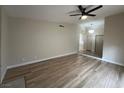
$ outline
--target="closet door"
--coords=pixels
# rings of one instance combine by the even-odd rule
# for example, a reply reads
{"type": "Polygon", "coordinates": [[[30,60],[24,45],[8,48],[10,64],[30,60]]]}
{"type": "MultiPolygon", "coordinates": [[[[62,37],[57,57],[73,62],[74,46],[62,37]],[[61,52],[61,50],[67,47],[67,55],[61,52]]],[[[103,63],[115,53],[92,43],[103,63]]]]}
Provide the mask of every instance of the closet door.
{"type": "Polygon", "coordinates": [[[95,38],[95,50],[96,54],[100,57],[102,57],[103,47],[103,35],[96,35],[95,38]]]}

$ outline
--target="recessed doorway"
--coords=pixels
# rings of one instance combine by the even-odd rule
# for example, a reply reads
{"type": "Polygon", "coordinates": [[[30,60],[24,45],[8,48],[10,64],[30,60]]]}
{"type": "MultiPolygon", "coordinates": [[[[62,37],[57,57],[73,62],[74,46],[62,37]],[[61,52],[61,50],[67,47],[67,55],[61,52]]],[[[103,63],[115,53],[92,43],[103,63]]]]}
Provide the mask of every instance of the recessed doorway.
{"type": "Polygon", "coordinates": [[[84,24],[82,28],[84,28],[80,30],[80,35],[79,48],[79,52],[82,54],[84,54],[96,57],[102,58],[103,48],[103,44],[104,30],[104,23],[98,23],[100,24],[96,23],[98,24],[92,24],[86,25],[84,24]]]}

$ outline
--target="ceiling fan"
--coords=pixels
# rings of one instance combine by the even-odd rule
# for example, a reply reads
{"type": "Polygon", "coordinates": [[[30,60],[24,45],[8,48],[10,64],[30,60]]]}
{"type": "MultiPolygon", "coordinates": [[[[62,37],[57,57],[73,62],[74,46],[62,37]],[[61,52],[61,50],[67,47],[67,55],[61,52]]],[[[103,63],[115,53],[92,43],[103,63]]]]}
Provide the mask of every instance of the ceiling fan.
{"type": "Polygon", "coordinates": [[[94,14],[89,14],[92,12],[104,6],[100,5],[90,10],[86,11],[88,9],[86,8],[82,8],[84,7],[80,5],[78,6],[77,6],[80,12],[80,14],[73,14],[69,16],[81,16],[80,19],[85,19],[89,16],[93,16],[91,17],[97,16],[94,14]]]}

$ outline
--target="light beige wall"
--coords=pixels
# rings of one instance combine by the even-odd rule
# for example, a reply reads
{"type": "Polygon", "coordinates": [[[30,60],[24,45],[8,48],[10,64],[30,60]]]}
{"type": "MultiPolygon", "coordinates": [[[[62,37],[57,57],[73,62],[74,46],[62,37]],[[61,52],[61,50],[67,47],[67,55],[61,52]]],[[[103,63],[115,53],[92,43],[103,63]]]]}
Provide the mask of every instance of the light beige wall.
{"type": "Polygon", "coordinates": [[[122,14],[112,15],[114,16],[109,16],[105,18],[105,29],[104,44],[103,55],[103,59],[113,62],[117,64],[121,64],[124,65],[124,41],[123,43],[124,37],[124,13],[120,13],[122,14]]]}
{"type": "Polygon", "coordinates": [[[73,24],[61,24],[65,26],[64,28],[59,27],[59,26],[61,23],[48,22],[31,20],[30,19],[16,18],[12,18],[10,17],[8,22],[9,38],[9,57],[8,66],[16,65],[21,64],[32,61],[36,60],[40,60],[51,57],[62,55],[70,53],[77,52],[78,50],[78,39],[77,30],[77,26],[73,24]]]}
{"type": "Polygon", "coordinates": [[[1,49],[1,53],[0,51],[1,57],[1,61],[0,59],[1,63],[1,82],[6,72],[7,66],[7,61],[8,57],[7,59],[8,53],[8,49],[7,51],[8,47],[8,32],[7,27],[8,21],[7,17],[8,18],[6,13],[3,7],[1,7],[1,12],[0,10],[1,14],[1,19],[0,23],[1,31],[1,37],[0,35],[1,39],[0,37],[1,47],[0,45],[1,49]]]}

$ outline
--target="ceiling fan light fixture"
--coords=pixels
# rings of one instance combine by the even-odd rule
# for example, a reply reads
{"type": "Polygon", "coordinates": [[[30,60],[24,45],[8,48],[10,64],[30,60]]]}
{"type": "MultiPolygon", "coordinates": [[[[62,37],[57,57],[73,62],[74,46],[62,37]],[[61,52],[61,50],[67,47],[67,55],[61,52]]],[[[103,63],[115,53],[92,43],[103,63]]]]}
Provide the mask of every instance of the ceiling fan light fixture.
{"type": "Polygon", "coordinates": [[[94,34],[94,30],[89,30],[88,32],[92,34],[93,32],[94,34]]]}
{"type": "Polygon", "coordinates": [[[83,20],[87,19],[88,16],[84,15],[82,17],[81,15],[81,20],[83,20]]]}

